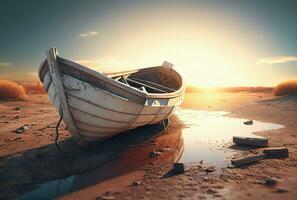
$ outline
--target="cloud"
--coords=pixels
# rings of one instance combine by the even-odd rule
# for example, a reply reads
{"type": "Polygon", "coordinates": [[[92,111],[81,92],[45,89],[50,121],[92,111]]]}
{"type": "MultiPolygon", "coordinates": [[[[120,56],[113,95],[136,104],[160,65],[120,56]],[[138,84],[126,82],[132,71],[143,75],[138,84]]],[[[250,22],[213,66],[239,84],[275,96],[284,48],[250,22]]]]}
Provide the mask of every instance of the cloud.
{"type": "Polygon", "coordinates": [[[270,57],[262,58],[257,61],[257,64],[277,64],[282,63],[293,62],[297,62],[297,56],[277,56],[273,57],[270,57]]]}
{"type": "Polygon", "coordinates": [[[95,36],[99,33],[95,31],[87,31],[89,32],[85,32],[78,35],[81,37],[86,37],[95,36]]]}
{"type": "Polygon", "coordinates": [[[0,62],[0,67],[2,67],[11,66],[12,64],[13,63],[4,62],[0,62]]]}

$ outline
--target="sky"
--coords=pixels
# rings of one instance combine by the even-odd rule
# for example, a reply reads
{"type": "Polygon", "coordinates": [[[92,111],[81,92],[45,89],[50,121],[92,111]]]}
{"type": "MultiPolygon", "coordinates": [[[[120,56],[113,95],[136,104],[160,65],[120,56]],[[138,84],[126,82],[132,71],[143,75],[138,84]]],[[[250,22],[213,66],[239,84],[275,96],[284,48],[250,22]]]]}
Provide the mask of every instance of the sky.
{"type": "Polygon", "coordinates": [[[0,79],[21,80],[38,80],[37,73],[39,65],[45,58],[45,51],[52,47],[57,47],[61,57],[77,62],[100,72],[147,67],[161,65],[165,60],[174,64],[175,68],[181,73],[188,84],[204,87],[227,86],[273,86],[280,82],[297,77],[297,1],[267,0],[186,0],[182,1],[174,0],[120,0],[116,1],[84,0],[0,0],[0,79]]]}

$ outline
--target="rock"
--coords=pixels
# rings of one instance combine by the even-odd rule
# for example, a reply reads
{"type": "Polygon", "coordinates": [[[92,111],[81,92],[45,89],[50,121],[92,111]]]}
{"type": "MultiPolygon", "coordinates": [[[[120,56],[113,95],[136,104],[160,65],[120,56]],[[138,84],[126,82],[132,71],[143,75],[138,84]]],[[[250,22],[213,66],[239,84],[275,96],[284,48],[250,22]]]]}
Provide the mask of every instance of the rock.
{"type": "Polygon", "coordinates": [[[219,193],[217,191],[212,188],[208,188],[206,192],[212,194],[219,193]]]}
{"type": "Polygon", "coordinates": [[[248,120],[243,123],[246,125],[253,125],[253,120],[248,120]]]}
{"type": "Polygon", "coordinates": [[[278,180],[276,178],[270,177],[268,178],[267,178],[264,180],[264,184],[268,186],[272,186],[277,184],[278,182],[278,180]]]}
{"type": "Polygon", "coordinates": [[[215,166],[211,166],[209,167],[208,167],[204,170],[208,173],[210,173],[216,171],[216,170],[215,166]]]}
{"type": "Polygon", "coordinates": [[[19,116],[15,116],[14,119],[19,119],[20,117],[19,116]]]}
{"type": "Polygon", "coordinates": [[[284,193],[289,192],[289,190],[282,188],[277,188],[275,192],[278,193],[284,193]]]}
{"type": "Polygon", "coordinates": [[[184,163],[174,163],[173,166],[173,171],[178,174],[185,173],[185,167],[184,163]]]}
{"type": "Polygon", "coordinates": [[[29,129],[29,128],[28,124],[26,124],[22,126],[14,131],[16,133],[22,133],[29,129]]]}
{"type": "Polygon", "coordinates": [[[13,109],[17,111],[21,110],[22,109],[18,106],[13,109]]]}
{"type": "Polygon", "coordinates": [[[234,136],[233,138],[233,142],[238,145],[254,146],[259,147],[266,147],[268,144],[268,139],[263,137],[258,137],[252,138],[254,137],[248,137],[234,136]]]}
{"type": "Polygon", "coordinates": [[[157,151],[152,151],[151,153],[150,151],[149,157],[151,158],[156,157],[162,154],[161,152],[157,151]]]}
{"type": "Polygon", "coordinates": [[[252,163],[259,162],[259,161],[264,159],[264,154],[261,154],[257,155],[247,156],[242,158],[236,159],[232,159],[231,162],[235,167],[238,167],[252,163]]]}
{"type": "Polygon", "coordinates": [[[136,186],[141,184],[141,181],[134,181],[132,184],[132,186],[136,186]]]}
{"type": "Polygon", "coordinates": [[[270,158],[287,158],[289,156],[289,152],[287,148],[285,147],[275,147],[271,148],[264,148],[263,151],[264,155],[265,153],[265,157],[270,158]]]}

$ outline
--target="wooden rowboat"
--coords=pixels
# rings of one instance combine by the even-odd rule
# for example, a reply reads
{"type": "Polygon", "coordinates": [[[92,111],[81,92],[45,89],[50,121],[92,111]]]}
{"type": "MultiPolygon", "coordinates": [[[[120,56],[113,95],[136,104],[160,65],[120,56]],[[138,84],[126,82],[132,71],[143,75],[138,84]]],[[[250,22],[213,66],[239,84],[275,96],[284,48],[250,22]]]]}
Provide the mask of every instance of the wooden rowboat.
{"type": "Polygon", "coordinates": [[[172,67],[172,64],[164,62],[162,66],[152,67],[142,69],[113,73],[100,73],[68,60],[59,57],[56,49],[52,48],[47,53],[47,58],[41,65],[39,71],[39,77],[53,104],[74,138],[80,145],[86,147],[95,144],[116,134],[141,126],[158,123],[168,118],[182,101],[185,89],[182,78],[172,67]]]}

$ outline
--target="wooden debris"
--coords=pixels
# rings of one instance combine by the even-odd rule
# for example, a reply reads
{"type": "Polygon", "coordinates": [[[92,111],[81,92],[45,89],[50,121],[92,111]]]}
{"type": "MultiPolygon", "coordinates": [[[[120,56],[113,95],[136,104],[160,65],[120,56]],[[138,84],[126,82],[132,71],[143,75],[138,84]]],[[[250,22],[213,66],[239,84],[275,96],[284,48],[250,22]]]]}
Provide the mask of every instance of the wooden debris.
{"type": "Polygon", "coordinates": [[[259,147],[266,147],[268,144],[268,139],[263,137],[264,138],[256,137],[248,137],[234,136],[233,138],[233,142],[238,145],[254,146],[259,147]]]}
{"type": "Polygon", "coordinates": [[[178,174],[185,173],[185,167],[184,163],[174,163],[173,166],[173,171],[178,174]]]}
{"type": "Polygon", "coordinates": [[[284,193],[289,192],[289,190],[282,188],[277,188],[275,192],[278,193],[284,193]]]}
{"type": "Polygon", "coordinates": [[[27,124],[24,125],[14,131],[16,133],[22,133],[29,129],[29,125],[27,124]]]}
{"type": "Polygon", "coordinates": [[[245,121],[244,124],[247,125],[253,125],[253,120],[247,120],[249,121],[245,121]]]}
{"type": "Polygon", "coordinates": [[[239,167],[245,165],[257,162],[259,162],[259,161],[264,159],[264,154],[257,154],[259,155],[254,155],[241,158],[237,159],[232,159],[231,162],[235,167],[239,167]]]}
{"type": "Polygon", "coordinates": [[[285,147],[274,147],[270,148],[264,148],[263,151],[264,155],[265,153],[265,157],[270,158],[287,158],[289,156],[289,152],[287,148],[285,147]]]}

